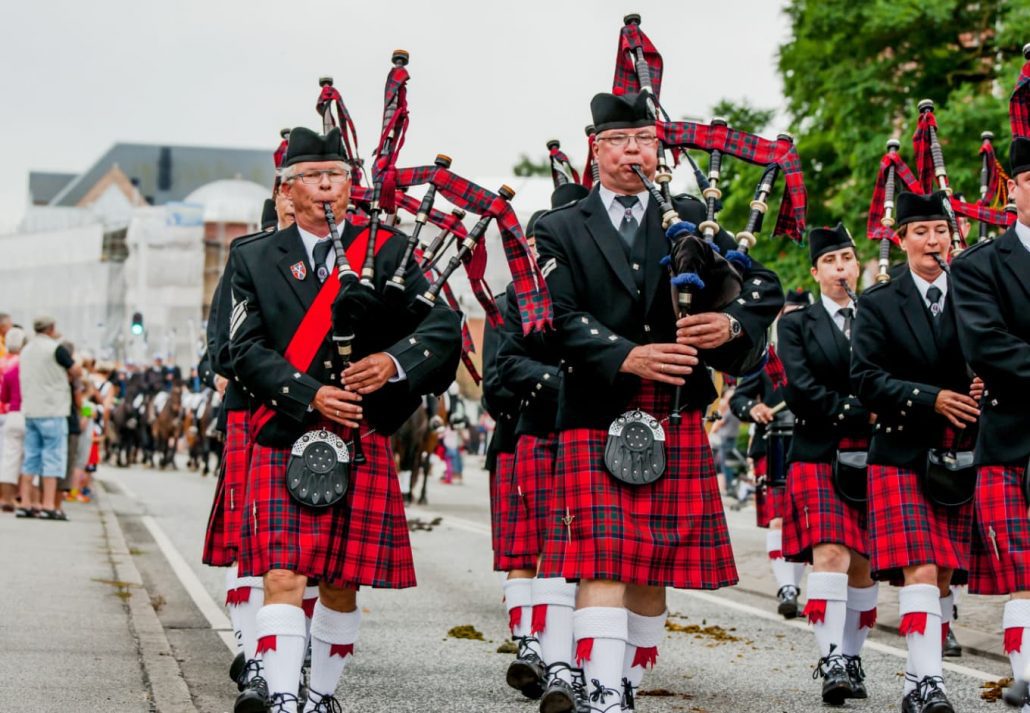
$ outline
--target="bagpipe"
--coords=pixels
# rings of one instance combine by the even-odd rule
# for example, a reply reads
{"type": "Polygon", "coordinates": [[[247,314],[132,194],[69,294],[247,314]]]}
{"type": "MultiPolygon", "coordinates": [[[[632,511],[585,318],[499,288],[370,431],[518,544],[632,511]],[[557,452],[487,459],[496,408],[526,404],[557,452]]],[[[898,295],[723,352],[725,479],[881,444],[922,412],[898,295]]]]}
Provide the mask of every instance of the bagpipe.
{"type": "MultiPolygon", "coordinates": [[[[646,93],[649,111],[655,121],[659,142],[657,170],[653,179],[635,169],[642,183],[659,206],[670,252],[663,261],[668,267],[673,302],[678,316],[709,311],[720,311],[737,298],[753,265],[748,253],[755,246],[777,179],[782,176],[786,185],[774,233],[801,242],[805,230],[806,196],[800,162],[792,137],[783,133],[773,140],[731,128],[725,120],[716,118],[709,124],[671,121],[659,98],[664,70],[661,55],[640,27],[640,15],[626,15],[620,37],[613,87],[613,93],[646,93]],[[717,216],[722,207],[723,162],[727,156],[766,167],[756,188],[745,228],[736,234],[736,248],[723,254],[715,239],[722,229],[717,216]],[[668,186],[671,179],[669,154],[690,164],[705,204],[705,219],[698,225],[681,219],[674,207],[668,186]],[[709,154],[707,175],[701,171],[688,152],[692,148],[709,154]]],[[[705,359],[713,368],[736,376],[753,372],[766,362],[766,345],[764,341],[744,354],[729,356],[714,353],[705,359]]],[[[674,410],[678,411],[679,389],[674,410]]]]}
{"type": "MultiPolygon", "coordinates": [[[[887,150],[881,159],[868,215],[867,236],[880,242],[877,282],[889,281],[889,256],[891,243],[899,244],[900,240],[894,230],[894,205],[898,189],[924,194],[943,189],[949,195],[945,205],[951,238],[953,256],[965,248],[969,236],[963,236],[959,216],[978,222],[977,240],[992,239],[991,226],[1006,230],[1015,222],[1015,214],[1009,202],[1006,184],[1008,177],[996,155],[994,145],[995,134],[991,131],[983,131],[980,136],[979,200],[967,203],[954,193],[945,163],[933,101],[926,98],[918,103],[919,118],[913,137],[913,150],[916,160],[916,171],[912,170],[899,155],[900,142],[895,138],[887,142],[887,150]]],[[[1030,43],[1023,48],[1024,64],[1009,101],[1010,124],[1013,136],[1030,136],[1030,43]]]]}
{"type": "MultiPolygon", "coordinates": [[[[378,301],[393,309],[404,309],[415,321],[420,320],[441,300],[458,312],[461,306],[447,283],[460,266],[464,266],[475,296],[493,325],[500,325],[501,317],[485,279],[487,259],[485,235],[492,222],[500,231],[505,255],[512,274],[525,333],[549,326],[553,312],[546,286],[510,203],[516,192],[505,185],[496,194],[450,171],[452,159],[440,153],[432,165],[397,168],[409,121],[407,91],[409,54],[403,50],[393,52],[385,89],[383,117],[378,145],[373,154],[370,186],[362,185],[364,165],[358,154],[355,125],[331,77],[320,78],[320,92],[316,107],[325,130],[340,126],[352,170],[352,185],[346,219],[354,225],[366,227],[369,233],[368,248],[359,273],[339,271],[342,286],[333,306],[334,333],[347,334],[358,310],[378,301]],[[379,295],[375,287],[375,248],[380,231],[387,225],[396,232],[400,210],[414,215],[414,227],[406,239],[401,261],[379,295]],[[420,269],[431,285],[413,300],[404,299],[410,269],[420,269]],[[432,224],[441,231],[425,247],[420,243],[427,224],[432,224]],[[426,190],[420,200],[408,194],[408,189],[425,184],[426,190]],[[455,207],[448,213],[437,208],[435,204],[441,196],[455,207]],[[462,221],[468,213],[480,217],[470,231],[462,221]],[[452,244],[459,246],[441,270],[442,258],[452,244]]],[[[477,383],[481,379],[469,354],[475,349],[466,323],[462,322],[462,360],[477,383]]]]}

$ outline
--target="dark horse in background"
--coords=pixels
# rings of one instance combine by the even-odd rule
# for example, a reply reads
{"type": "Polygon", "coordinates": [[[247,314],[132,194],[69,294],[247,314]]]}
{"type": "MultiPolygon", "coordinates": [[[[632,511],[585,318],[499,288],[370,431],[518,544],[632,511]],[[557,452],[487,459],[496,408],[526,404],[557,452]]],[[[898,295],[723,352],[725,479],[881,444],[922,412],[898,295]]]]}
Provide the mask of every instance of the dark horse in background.
{"type": "Polygon", "coordinates": [[[174,459],[183,428],[183,397],[184,387],[179,380],[172,383],[171,391],[160,391],[154,397],[148,409],[154,452],[158,457],[157,466],[161,469],[168,467],[176,468],[174,459]]]}
{"type": "Polygon", "coordinates": [[[109,454],[113,452],[117,467],[127,467],[136,463],[147,444],[146,431],[146,416],[149,399],[141,377],[137,373],[127,380],[125,395],[112,411],[108,424],[108,432],[109,454]]]}
{"type": "Polygon", "coordinates": [[[427,505],[427,489],[430,473],[430,456],[435,451],[446,420],[445,400],[430,396],[425,398],[422,406],[416,410],[391,438],[392,445],[398,472],[407,471],[411,472],[409,490],[403,493],[405,503],[410,504],[413,500],[419,476],[422,476],[421,489],[417,504],[427,505]]]}
{"type": "Polygon", "coordinates": [[[201,470],[204,477],[210,473],[210,457],[213,452],[216,458],[216,470],[220,466],[222,450],[221,443],[216,436],[215,431],[220,405],[220,397],[212,388],[206,388],[200,392],[187,394],[184,400],[183,432],[186,440],[188,456],[188,469],[193,470],[201,470]]]}

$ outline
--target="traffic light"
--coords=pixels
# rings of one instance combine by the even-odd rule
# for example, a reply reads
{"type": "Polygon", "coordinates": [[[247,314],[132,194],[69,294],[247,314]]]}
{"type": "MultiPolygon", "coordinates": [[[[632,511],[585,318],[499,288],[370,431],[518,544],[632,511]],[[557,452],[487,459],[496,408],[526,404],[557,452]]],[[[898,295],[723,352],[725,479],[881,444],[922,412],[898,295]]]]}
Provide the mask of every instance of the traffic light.
{"type": "Polygon", "coordinates": [[[142,335],[144,330],[143,323],[143,317],[141,312],[134,312],[132,316],[131,329],[132,334],[137,336],[142,335]]]}

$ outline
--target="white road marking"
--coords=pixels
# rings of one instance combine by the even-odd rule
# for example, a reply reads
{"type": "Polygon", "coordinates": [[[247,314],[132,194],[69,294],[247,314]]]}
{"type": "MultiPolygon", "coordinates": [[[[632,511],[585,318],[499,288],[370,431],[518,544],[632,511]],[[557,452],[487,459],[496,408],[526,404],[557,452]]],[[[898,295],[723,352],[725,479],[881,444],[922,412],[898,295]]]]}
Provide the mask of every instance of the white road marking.
{"type": "MultiPolygon", "coordinates": [[[[787,621],[777,614],[704,591],[669,589],[670,596],[674,597],[683,596],[701,600],[720,607],[748,614],[752,616],[805,631],[809,631],[809,625],[803,620],[787,621]]],[[[428,511],[419,511],[430,518],[442,517],[442,525],[486,536],[490,535],[490,528],[474,521],[428,511]]],[[[945,670],[982,681],[997,681],[1000,676],[969,667],[944,661],[943,666],[945,670]]],[[[875,641],[867,640],[864,648],[904,659],[907,659],[907,650],[875,641]]]]}

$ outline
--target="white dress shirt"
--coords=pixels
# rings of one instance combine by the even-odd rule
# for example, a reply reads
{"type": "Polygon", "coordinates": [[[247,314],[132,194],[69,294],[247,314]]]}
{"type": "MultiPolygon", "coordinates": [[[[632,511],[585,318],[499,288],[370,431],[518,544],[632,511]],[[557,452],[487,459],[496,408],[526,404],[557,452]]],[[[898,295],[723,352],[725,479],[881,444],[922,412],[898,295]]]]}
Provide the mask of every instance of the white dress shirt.
{"type": "Polygon", "coordinates": [[[918,290],[924,302],[927,307],[932,307],[927,297],[928,290],[932,284],[940,289],[942,294],[940,304],[943,305],[945,299],[948,291],[947,275],[943,272],[931,283],[913,272],[912,276],[918,290]]]}
{"type": "MultiPolygon", "coordinates": [[[[625,208],[614,199],[619,195],[600,184],[599,193],[602,202],[617,232],[625,216],[625,208]]],[[[631,209],[633,217],[637,220],[638,225],[642,225],[650,196],[646,189],[636,195],[638,201],[631,209]]]]}
{"type": "Polygon", "coordinates": [[[1024,247],[1030,252],[1030,227],[1022,223],[1017,220],[1015,224],[1015,230],[1018,238],[1024,247]]]}
{"type": "MultiPolygon", "coordinates": [[[[314,265],[314,251],[316,244],[324,240],[330,239],[328,234],[323,238],[303,229],[297,222],[297,228],[303,243],[307,256],[307,261],[317,276],[317,266],[314,265]]],[[[393,383],[406,379],[406,373],[396,358],[387,352],[387,356],[394,362],[397,372],[396,376],[389,379],[387,383],[393,383]]],[[[334,251],[330,249],[327,254],[325,264],[327,272],[331,273],[336,264],[334,251]]]]}
{"type": "Polygon", "coordinates": [[[834,323],[843,334],[844,328],[844,317],[840,312],[841,309],[848,308],[855,310],[855,303],[849,299],[847,305],[842,306],[837,304],[836,302],[824,294],[821,294],[821,303],[831,317],[834,323]]]}

